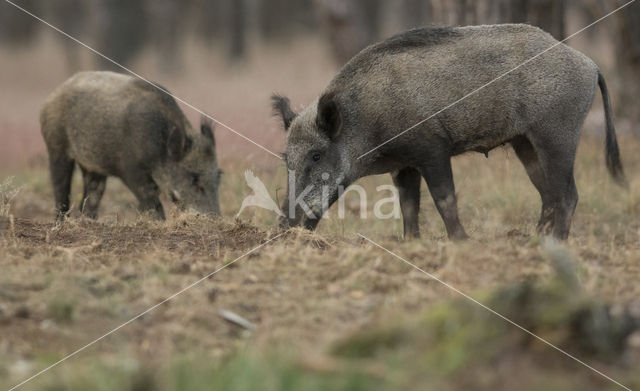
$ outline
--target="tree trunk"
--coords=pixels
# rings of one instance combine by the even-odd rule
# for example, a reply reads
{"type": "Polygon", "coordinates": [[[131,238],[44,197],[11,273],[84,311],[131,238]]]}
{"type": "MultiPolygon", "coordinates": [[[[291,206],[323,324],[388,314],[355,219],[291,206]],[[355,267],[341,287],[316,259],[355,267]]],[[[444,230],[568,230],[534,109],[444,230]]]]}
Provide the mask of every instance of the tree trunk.
{"type": "Polygon", "coordinates": [[[314,5],[314,0],[259,0],[259,21],[261,34],[262,38],[266,40],[291,39],[301,32],[307,31],[311,31],[315,28],[316,16],[313,12],[315,10],[314,5]]]}
{"type": "MultiPolygon", "coordinates": [[[[140,52],[148,37],[147,33],[148,19],[145,11],[143,2],[139,1],[119,0],[113,0],[108,2],[100,3],[101,26],[100,30],[100,51],[113,60],[123,65],[129,65],[135,56],[140,52]]],[[[118,71],[122,71],[121,69],[110,62],[102,59],[98,59],[100,67],[106,67],[118,71]]]]}
{"type": "Polygon", "coordinates": [[[154,48],[158,61],[158,67],[167,73],[175,73],[180,71],[183,66],[182,38],[187,21],[189,2],[185,1],[177,3],[173,0],[146,0],[145,12],[148,16],[149,20],[149,39],[154,48]]]}
{"type": "Polygon", "coordinates": [[[565,35],[566,4],[566,0],[501,0],[500,5],[500,10],[501,22],[518,23],[529,23],[539,27],[548,32],[557,39],[563,39],[565,35]]]}
{"type": "MultiPolygon", "coordinates": [[[[620,81],[617,93],[619,98],[615,107],[617,112],[626,117],[632,120],[635,124],[640,123],[640,105],[636,104],[640,94],[640,3],[636,2],[625,9],[618,13],[618,22],[619,30],[618,39],[616,39],[616,49],[617,53],[619,77],[620,81]]],[[[640,128],[636,125],[634,131],[636,134],[640,135],[640,128]]]]}
{"type": "Polygon", "coordinates": [[[378,39],[379,29],[378,20],[380,1],[354,0],[318,0],[317,4],[323,30],[327,37],[338,65],[342,65],[365,47],[378,39]]]}
{"type": "Polygon", "coordinates": [[[462,26],[469,25],[474,25],[478,24],[477,15],[477,1],[473,0],[457,0],[456,5],[456,15],[457,23],[462,26]]]}
{"type": "Polygon", "coordinates": [[[404,19],[403,23],[406,28],[412,28],[421,27],[431,23],[433,12],[432,0],[405,0],[404,9],[404,19]]]}
{"type": "MultiPolygon", "coordinates": [[[[7,3],[0,8],[0,43],[18,46],[24,45],[29,43],[35,39],[38,31],[41,26],[39,22],[29,15],[7,3]]],[[[36,0],[29,0],[18,2],[20,6],[37,15],[42,15],[42,7],[40,2],[36,0]]]]}
{"type": "Polygon", "coordinates": [[[559,40],[563,39],[565,36],[565,24],[566,2],[565,0],[529,0],[529,22],[543,29],[559,40]]]}
{"type": "Polygon", "coordinates": [[[516,23],[527,23],[527,14],[529,4],[529,0],[500,0],[500,14],[501,22],[516,23]]]}
{"type": "Polygon", "coordinates": [[[272,40],[286,35],[287,30],[286,28],[291,22],[287,20],[290,14],[289,1],[285,0],[261,0],[260,7],[260,27],[262,37],[266,40],[272,40]]]}
{"type": "MultiPolygon", "coordinates": [[[[90,10],[85,0],[59,0],[55,2],[47,2],[46,14],[51,23],[59,28],[66,33],[77,39],[83,40],[88,32],[88,21],[90,10]],[[73,13],[68,11],[73,9],[73,13]]],[[[77,43],[62,35],[56,34],[57,38],[62,44],[66,60],[67,73],[72,74],[81,69],[81,61],[80,52],[82,49],[77,43]]]]}
{"type": "Polygon", "coordinates": [[[246,52],[246,7],[245,0],[233,0],[232,2],[230,11],[231,15],[230,20],[231,20],[230,27],[230,58],[232,61],[236,61],[244,59],[246,52]]]}

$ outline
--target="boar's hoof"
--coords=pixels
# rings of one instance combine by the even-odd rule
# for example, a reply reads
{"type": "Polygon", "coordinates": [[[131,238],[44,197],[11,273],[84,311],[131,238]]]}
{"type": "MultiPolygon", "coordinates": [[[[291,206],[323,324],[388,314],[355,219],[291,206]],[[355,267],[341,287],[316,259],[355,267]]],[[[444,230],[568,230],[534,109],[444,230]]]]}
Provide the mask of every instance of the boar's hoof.
{"type": "Polygon", "coordinates": [[[469,239],[469,237],[464,230],[459,230],[454,232],[449,235],[449,239],[453,240],[454,241],[463,241],[469,239]]]}

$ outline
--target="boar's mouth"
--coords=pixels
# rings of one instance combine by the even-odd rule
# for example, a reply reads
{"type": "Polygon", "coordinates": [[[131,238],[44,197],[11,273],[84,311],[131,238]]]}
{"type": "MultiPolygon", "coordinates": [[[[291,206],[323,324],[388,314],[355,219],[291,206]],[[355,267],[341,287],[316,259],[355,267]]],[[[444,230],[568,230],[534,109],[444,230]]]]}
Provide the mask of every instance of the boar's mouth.
{"type": "MultiPolygon", "coordinates": [[[[301,219],[296,223],[302,226],[306,229],[311,230],[315,230],[326,210],[316,211],[318,210],[313,210],[314,217],[309,217],[305,214],[303,214],[301,219]]],[[[327,205],[327,210],[339,197],[339,192],[337,188],[330,196],[327,205]]]]}
{"type": "Polygon", "coordinates": [[[174,191],[170,191],[169,194],[170,197],[172,202],[176,204],[180,203],[179,202],[179,199],[175,193],[174,191]]]}
{"type": "Polygon", "coordinates": [[[169,192],[169,196],[171,200],[180,210],[184,211],[185,209],[185,205],[183,201],[179,198],[179,193],[178,193],[174,190],[170,190],[169,192]]]}
{"type": "Polygon", "coordinates": [[[320,220],[319,218],[308,218],[308,217],[304,219],[303,225],[305,229],[313,231],[317,226],[320,220]]]}

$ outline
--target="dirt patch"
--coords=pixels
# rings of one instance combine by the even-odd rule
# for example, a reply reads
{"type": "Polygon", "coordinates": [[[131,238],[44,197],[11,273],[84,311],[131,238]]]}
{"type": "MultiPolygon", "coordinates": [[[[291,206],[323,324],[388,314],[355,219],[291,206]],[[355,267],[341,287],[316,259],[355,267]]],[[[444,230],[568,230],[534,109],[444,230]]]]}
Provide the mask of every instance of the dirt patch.
{"type": "MultiPolygon", "coordinates": [[[[473,239],[460,244],[445,240],[444,228],[426,191],[422,193],[421,240],[401,241],[401,221],[351,218],[323,220],[317,233],[294,229],[241,258],[246,253],[282,232],[276,227],[274,215],[252,210],[243,213],[240,219],[171,214],[166,222],[151,221],[135,214],[135,203],[121,187],[108,187],[99,221],[73,216],[62,225],[54,225],[49,209],[51,192],[45,169],[24,171],[15,176],[21,190],[8,211],[14,217],[0,217],[0,385],[9,387],[31,374],[129,320],[218,269],[223,269],[78,355],[78,364],[138,361],[161,369],[183,355],[203,357],[208,366],[247,349],[260,352],[283,348],[306,358],[325,357],[331,344],[356,331],[372,329],[392,318],[433,310],[434,306],[457,296],[454,292],[357,236],[359,232],[473,297],[483,298],[483,293],[511,283],[544,281],[551,274],[550,245],[534,231],[540,204],[536,193],[516,159],[503,151],[489,157],[466,156],[455,163],[461,218],[473,239]],[[220,316],[222,310],[238,315],[256,327],[251,331],[220,316]],[[134,212],[124,219],[119,212],[126,207],[134,212]]],[[[631,173],[640,171],[640,158],[630,152],[639,145],[632,139],[621,144],[632,187],[628,193],[612,186],[605,173],[600,139],[583,143],[576,169],[581,197],[569,240],[561,246],[576,263],[579,283],[587,294],[618,307],[631,305],[639,298],[640,252],[639,183],[631,173]]],[[[221,191],[223,215],[233,216],[248,191],[241,175],[246,166],[224,167],[227,172],[221,191]]],[[[282,181],[279,171],[271,168],[256,172],[272,190],[282,181]]],[[[375,177],[361,184],[372,193],[389,178],[375,177]]],[[[517,350],[521,364],[536,358],[517,350]]],[[[46,374],[50,376],[76,370],[74,365],[46,374]]]]}
{"type": "Polygon", "coordinates": [[[182,251],[189,251],[197,255],[208,255],[216,252],[223,248],[230,250],[241,250],[258,244],[267,238],[268,234],[256,227],[241,223],[237,224],[222,221],[213,223],[211,219],[195,217],[174,222],[168,226],[162,222],[140,221],[132,225],[116,225],[84,219],[72,220],[60,224],[52,223],[42,223],[20,218],[11,219],[7,218],[0,219],[0,229],[4,238],[9,237],[32,249],[46,247],[70,247],[79,248],[89,246],[96,251],[118,254],[144,253],[151,250],[182,251]]]}

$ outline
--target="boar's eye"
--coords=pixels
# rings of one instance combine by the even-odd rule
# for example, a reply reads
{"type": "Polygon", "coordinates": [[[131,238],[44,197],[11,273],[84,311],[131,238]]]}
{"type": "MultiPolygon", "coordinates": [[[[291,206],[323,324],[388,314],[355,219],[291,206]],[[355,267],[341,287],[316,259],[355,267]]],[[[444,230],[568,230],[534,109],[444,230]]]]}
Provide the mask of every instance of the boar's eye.
{"type": "Polygon", "coordinates": [[[198,186],[200,181],[200,176],[197,174],[191,174],[191,181],[193,186],[198,186]]]}
{"type": "Polygon", "coordinates": [[[314,153],[312,156],[312,160],[315,162],[319,161],[321,157],[321,154],[319,153],[314,153]]]}

